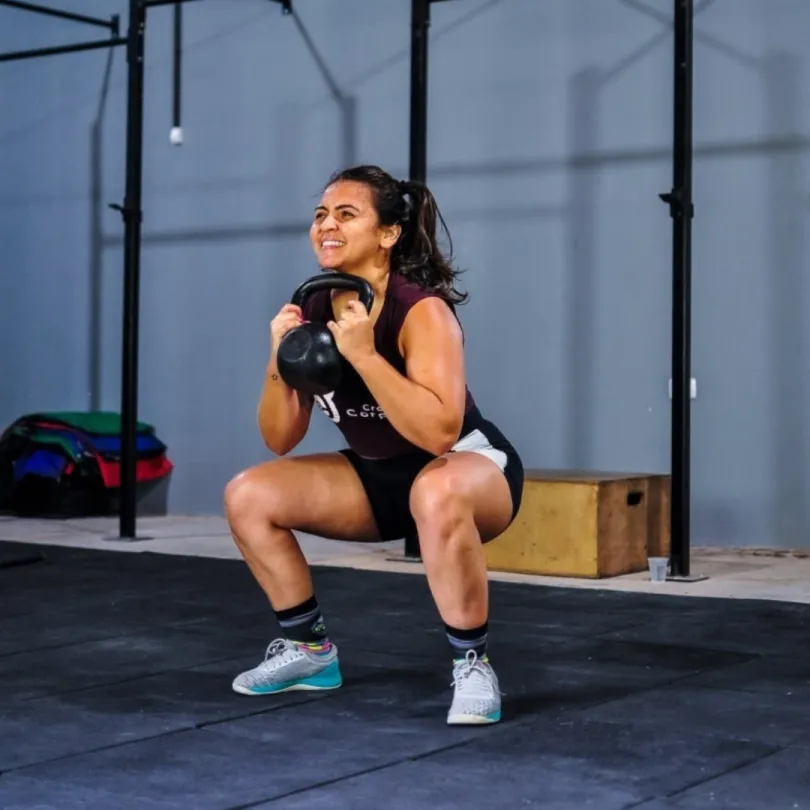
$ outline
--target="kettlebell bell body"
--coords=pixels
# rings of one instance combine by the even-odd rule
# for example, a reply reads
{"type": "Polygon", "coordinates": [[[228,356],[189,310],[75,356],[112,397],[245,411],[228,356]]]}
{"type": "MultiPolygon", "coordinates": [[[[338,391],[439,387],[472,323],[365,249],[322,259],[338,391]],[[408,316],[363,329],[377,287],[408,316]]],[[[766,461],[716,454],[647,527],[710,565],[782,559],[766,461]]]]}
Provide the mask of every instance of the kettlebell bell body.
{"type": "MultiPolygon", "coordinates": [[[[303,393],[322,396],[336,389],[342,377],[345,361],[338,349],[331,332],[325,324],[309,322],[291,329],[280,342],[277,353],[277,363],[280,375],[288,386],[303,393]]],[[[336,271],[329,271],[307,279],[295,291],[291,299],[291,303],[302,308],[310,295],[322,290],[340,289],[357,291],[361,302],[370,312],[374,299],[373,288],[366,280],[336,271]]]]}

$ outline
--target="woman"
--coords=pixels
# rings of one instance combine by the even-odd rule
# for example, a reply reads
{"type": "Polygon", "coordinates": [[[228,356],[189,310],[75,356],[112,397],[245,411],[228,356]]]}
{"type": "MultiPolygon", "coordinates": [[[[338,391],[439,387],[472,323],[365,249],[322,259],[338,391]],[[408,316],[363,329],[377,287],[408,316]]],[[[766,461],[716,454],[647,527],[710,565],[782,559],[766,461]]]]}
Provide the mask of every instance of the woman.
{"type": "Polygon", "coordinates": [[[285,637],[270,643],[264,663],[234,679],[233,688],[242,694],[264,694],[296,689],[330,689],[342,684],[336,648],[329,640],[307,563],[293,530],[344,540],[391,540],[417,530],[426,577],[452,649],[454,694],[447,719],[448,724],[496,723],[502,714],[498,681],[487,655],[488,579],[482,544],[500,535],[514,519],[522,496],[523,470],[520,457],[498,429],[481,415],[465,383],[462,331],[454,310],[467,297],[454,288],[456,273],[437,245],[436,226],[441,217],[431,192],[423,184],[398,181],[376,166],[360,166],[337,173],[330,180],[315,211],[310,236],[320,267],[362,277],[372,285],[376,296],[368,313],[353,292],[329,290],[315,293],[304,304],[304,310],[286,304],[271,323],[271,351],[258,410],[258,425],[267,447],[284,457],[305,437],[314,401],[287,386],[277,373],[276,352],[281,337],[304,320],[326,322],[350,368],[336,391],[316,401],[342,432],[349,446],[341,452],[282,458],[245,470],[230,482],[225,492],[226,512],[236,545],[271,603],[285,637]]]}

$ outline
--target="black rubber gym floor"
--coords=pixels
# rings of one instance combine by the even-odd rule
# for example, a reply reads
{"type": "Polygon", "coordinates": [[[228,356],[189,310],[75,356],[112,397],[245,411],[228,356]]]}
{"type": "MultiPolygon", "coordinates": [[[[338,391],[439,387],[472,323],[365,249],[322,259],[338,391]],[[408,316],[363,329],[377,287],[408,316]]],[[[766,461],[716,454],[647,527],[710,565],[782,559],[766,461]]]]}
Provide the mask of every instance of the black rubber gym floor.
{"type": "MultiPolygon", "coordinates": [[[[241,562],[47,547],[42,563],[0,569],[0,803],[2,810],[130,810],[268,808],[275,810],[418,810],[547,808],[551,810],[696,810],[700,808],[790,810],[810,807],[810,605],[690,598],[492,583],[491,655],[504,692],[504,721],[491,727],[451,728],[445,724],[451,680],[449,651],[422,575],[315,568],[316,588],[331,635],[340,648],[345,686],[334,692],[244,698],[229,689],[233,675],[257,663],[278,629],[268,606],[241,562]]],[[[0,551],[32,548],[0,542],[0,551]]]]}

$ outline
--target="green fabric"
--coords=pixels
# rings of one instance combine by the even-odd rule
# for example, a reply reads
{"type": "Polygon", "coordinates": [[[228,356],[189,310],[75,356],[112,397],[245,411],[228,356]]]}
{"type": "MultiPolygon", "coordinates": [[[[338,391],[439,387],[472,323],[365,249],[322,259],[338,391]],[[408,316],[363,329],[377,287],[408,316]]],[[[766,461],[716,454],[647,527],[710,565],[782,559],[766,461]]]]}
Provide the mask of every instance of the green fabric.
{"type": "MultiPolygon", "coordinates": [[[[100,435],[121,435],[121,417],[119,413],[102,411],[96,412],[56,411],[54,412],[42,412],[35,415],[38,419],[57,421],[61,422],[88,433],[100,435]]],[[[137,426],[138,433],[154,433],[154,426],[138,421],[137,426]]]]}

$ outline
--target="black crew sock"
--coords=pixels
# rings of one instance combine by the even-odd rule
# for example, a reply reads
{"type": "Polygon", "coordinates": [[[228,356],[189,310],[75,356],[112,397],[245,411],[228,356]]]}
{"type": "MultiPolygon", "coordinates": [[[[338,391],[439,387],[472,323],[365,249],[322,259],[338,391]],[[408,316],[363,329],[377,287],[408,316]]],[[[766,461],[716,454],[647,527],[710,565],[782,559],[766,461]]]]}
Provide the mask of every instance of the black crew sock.
{"type": "Polygon", "coordinates": [[[313,594],[309,599],[297,606],[279,611],[275,611],[276,617],[286,637],[297,645],[316,652],[326,652],[332,647],[328,638],[324,621],[316,599],[313,594]]]}
{"type": "Polygon", "coordinates": [[[479,627],[471,629],[459,629],[445,624],[446,634],[452,648],[454,660],[463,660],[470,649],[474,650],[479,659],[485,662],[488,660],[487,651],[488,621],[479,627]]]}

